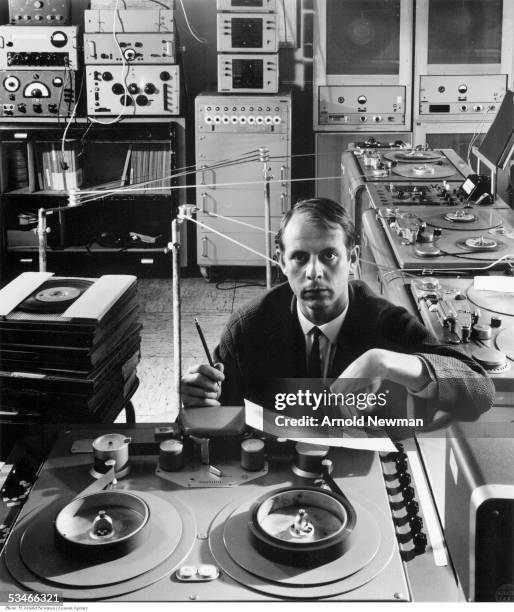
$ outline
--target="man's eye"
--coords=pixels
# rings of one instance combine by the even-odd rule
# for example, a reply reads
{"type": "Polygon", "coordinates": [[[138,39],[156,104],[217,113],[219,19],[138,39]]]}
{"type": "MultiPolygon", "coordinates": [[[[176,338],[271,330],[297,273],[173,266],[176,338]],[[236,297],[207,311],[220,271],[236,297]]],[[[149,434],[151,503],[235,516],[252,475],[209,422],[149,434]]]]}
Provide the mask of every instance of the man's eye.
{"type": "Polygon", "coordinates": [[[306,259],[306,255],[301,253],[293,253],[291,259],[298,262],[304,262],[306,259]]]}
{"type": "Polygon", "coordinates": [[[328,251],[323,254],[324,259],[327,261],[333,261],[336,259],[337,255],[338,254],[334,251],[328,251]]]}

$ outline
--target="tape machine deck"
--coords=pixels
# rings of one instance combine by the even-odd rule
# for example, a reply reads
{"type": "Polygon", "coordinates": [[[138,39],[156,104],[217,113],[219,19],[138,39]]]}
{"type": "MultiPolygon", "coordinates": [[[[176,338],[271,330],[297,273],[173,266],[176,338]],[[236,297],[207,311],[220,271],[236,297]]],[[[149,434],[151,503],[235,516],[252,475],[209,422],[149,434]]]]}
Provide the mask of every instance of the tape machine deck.
{"type": "Polygon", "coordinates": [[[399,268],[414,271],[429,269],[471,269],[478,270],[500,260],[502,256],[511,253],[514,246],[514,228],[512,211],[504,208],[491,209],[476,207],[441,206],[436,209],[418,205],[404,206],[400,205],[379,207],[376,211],[378,221],[385,233],[399,268]]]}
{"type": "Polygon", "coordinates": [[[199,443],[174,427],[141,426],[133,430],[114,426],[115,433],[104,434],[98,426],[61,433],[8,537],[0,562],[0,589],[11,592],[60,592],[65,600],[212,601],[314,600],[381,601],[429,600],[435,584],[441,600],[457,600],[458,591],[448,562],[435,565],[418,484],[409,472],[410,458],[403,450],[384,456],[368,451],[320,447],[268,438],[237,437],[211,439],[219,442],[205,469],[206,478],[200,484],[197,477],[202,455],[199,443]],[[258,452],[257,470],[248,454],[258,452]],[[185,479],[181,486],[172,481],[175,476],[185,479]],[[176,453],[182,455],[181,461],[169,460],[176,453]],[[117,476],[116,485],[104,491],[117,476]],[[77,522],[76,509],[83,518],[77,522]]]}
{"type": "Polygon", "coordinates": [[[368,182],[391,182],[436,181],[444,179],[448,181],[458,181],[462,183],[469,170],[467,166],[454,151],[446,149],[433,149],[423,148],[409,149],[398,147],[394,147],[387,151],[384,147],[374,148],[353,148],[353,155],[359,170],[360,175],[368,182]]]}
{"type": "Polygon", "coordinates": [[[409,284],[411,291],[424,323],[441,342],[459,345],[464,351],[481,364],[495,380],[497,390],[510,390],[513,376],[511,368],[514,357],[514,311],[509,294],[492,291],[478,290],[469,279],[426,277],[420,277],[409,284]]]}

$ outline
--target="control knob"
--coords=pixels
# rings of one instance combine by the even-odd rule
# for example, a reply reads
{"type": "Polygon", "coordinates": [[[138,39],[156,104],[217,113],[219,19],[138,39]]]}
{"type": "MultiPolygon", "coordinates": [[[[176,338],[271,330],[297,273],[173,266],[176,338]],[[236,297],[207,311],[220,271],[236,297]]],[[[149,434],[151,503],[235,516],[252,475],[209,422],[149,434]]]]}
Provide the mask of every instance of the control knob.
{"type": "Polygon", "coordinates": [[[149,95],[153,94],[156,92],[156,88],[154,84],[152,83],[147,83],[144,87],[144,92],[149,95]]]}
{"type": "Polygon", "coordinates": [[[415,492],[413,487],[409,485],[409,486],[405,487],[401,492],[403,499],[407,502],[413,500],[415,496],[415,492]]]}
{"type": "Polygon", "coordinates": [[[159,468],[167,472],[176,471],[182,468],[183,464],[183,444],[181,441],[173,439],[169,439],[161,442],[159,448],[159,468]]]}
{"type": "Polygon", "coordinates": [[[329,449],[327,446],[309,444],[298,442],[295,446],[296,454],[295,463],[292,469],[294,473],[301,477],[310,478],[314,478],[319,477],[322,472],[322,462],[327,456],[329,449]]]}
{"type": "Polygon", "coordinates": [[[133,104],[133,100],[131,96],[127,95],[122,95],[120,99],[120,101],[122,105],[127,107],[132,105],[133,104]]]}
{"type": "Polygon", "coordinates": [[[136,104],[139,106],[145,106],[147,105],[149,101],[147,96],[142,94],[141,94],[136,97],[136,104]]]}
{"type": "Polygon", "coordinates": [[[120,83],[115,83],[112,87],[112,91],[115,95],[119,95],[123,94],[125,90],[122,84],[120,83]]]}
{"type": "Polygon", "coordinates": [[[130,94],[137,94],[139,91],[139,86],[135,83],[130,83],[127,88],[130,94]]]}
{"type": "Polygon", "coordinates": [[[265,463],[265,446],[263,441],[259,439],[250,439],[242,441],[241,445],[241,465],[245,470],[254,471],[262,470],[265,463]]]}

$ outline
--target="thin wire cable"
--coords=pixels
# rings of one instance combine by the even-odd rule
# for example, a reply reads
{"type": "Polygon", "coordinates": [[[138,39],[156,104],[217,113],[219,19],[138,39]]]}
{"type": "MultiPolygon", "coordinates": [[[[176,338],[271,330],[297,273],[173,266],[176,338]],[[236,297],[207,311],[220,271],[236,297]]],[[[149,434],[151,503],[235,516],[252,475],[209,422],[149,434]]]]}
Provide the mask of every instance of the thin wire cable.
{"type": "Polygon", "coordinates": [[[197,220],[190,217],[179,217],[180,218],[190,221],[203,228],[233,243],[265,260],[270,262],[276,265],[278,265],[277,261],[269,257],[226,235],[202,223],[197,220]]]}
{"type": "Polygon", "coordinates": [[[264,233],[268,233],[272,235],[276,235],[276,231],[270,230],[266,230],[265,228],[261,227],[236,219],[215,213],[199,209],[199,211],[212,217],[219,218],[231,222],[254,229],[260,231],[264,233]]]}
{"type": "MultiPolygon", "coordinates": [[[[122,64],[120,73],[123,87],[124,89],[124,96],[127,97],[129,93],[126,81],[128,74],[128,65],[125,56],[117,38],[116,27],[116,18],[119,17],[119,4],[120,0],[116,0],[115,8],[113,10],[113,17],[112,32],[113,38],[116,44],[121,57],[122,64]]],[[[95,123],[106,126],[112,125],[118,122],[125,114],[126,107],[124,107],[114,119],[110,121],[102,121],[90,116],[90,120],[95,123]]],[[[134,111],[135,113],[135,106],[134,111]]]]}
{"type": "Polygon", "coordinates": [[[206,44],[208,41],[207,39],[199,37],[192,28],[189,21],[185,8],[183,4],[182,0],[179,0],[179,3],[183,12],[186,24],[189,30],[189,31],[195,40],[202,44],[206,44]]]}

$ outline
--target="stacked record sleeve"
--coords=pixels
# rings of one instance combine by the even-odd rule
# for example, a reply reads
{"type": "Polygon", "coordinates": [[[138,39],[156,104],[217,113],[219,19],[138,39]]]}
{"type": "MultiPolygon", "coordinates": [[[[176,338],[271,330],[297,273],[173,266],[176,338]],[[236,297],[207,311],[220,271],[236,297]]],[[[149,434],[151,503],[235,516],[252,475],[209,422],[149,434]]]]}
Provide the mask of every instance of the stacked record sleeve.
{"type": "Polygon", "coordinates": [[[140,330],[135,277],[120,275],[103,276],[98,279],[58,278],[46,273],[24,273],[0,291],[0,420],[18,420],[77,423],[82,422],[111,422],[128,402],[138,386],[136,369],[140,356],[140,330]]]}

